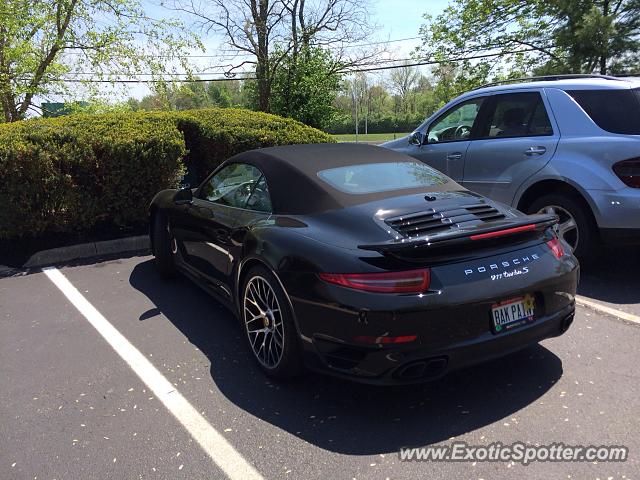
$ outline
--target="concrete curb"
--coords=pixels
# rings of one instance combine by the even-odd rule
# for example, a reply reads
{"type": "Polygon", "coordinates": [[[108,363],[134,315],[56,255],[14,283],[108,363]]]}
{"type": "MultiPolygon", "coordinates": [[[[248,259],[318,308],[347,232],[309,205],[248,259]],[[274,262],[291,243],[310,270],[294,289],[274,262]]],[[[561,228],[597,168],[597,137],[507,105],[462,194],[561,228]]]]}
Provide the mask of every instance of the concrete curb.
{"type": "Polygon", "coordinates": [[[23,266],[25,268],[34,268],[47,266],[70,261],[108,255],[140,251],[147,251],[150,249],[149,238],[147,235],[141,235],[117,239],[73,245],[69,246],[40,251],[30,257],[23,266]]]}
{"type": "Polygon", "coordinates": [[[638,324],[640,324],[640,316],[635,315],[618,309],[612,308],[606,305],[590,300],[576,294],[576,303],[592,310],[612,316],[617,317],[617,318],[638,324]]]}

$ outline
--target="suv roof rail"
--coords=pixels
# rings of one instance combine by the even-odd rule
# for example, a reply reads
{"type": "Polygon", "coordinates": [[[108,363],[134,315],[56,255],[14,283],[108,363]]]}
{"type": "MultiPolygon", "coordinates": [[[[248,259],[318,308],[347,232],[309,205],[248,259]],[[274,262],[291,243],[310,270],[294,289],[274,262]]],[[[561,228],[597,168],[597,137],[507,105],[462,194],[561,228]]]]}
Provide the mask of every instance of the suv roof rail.
{"type": "Polygon", "coordinates": [[[512,83],[542,81],[553,81],[571,79],[595,78],[620,81],[624,81],[623,79],[616,76],[596,74],[559,74],[553,75],[536,76],[519,78],[507,79],[493,82],[482,85],[472,90],[474,90],[494,86],[512,83]]]}

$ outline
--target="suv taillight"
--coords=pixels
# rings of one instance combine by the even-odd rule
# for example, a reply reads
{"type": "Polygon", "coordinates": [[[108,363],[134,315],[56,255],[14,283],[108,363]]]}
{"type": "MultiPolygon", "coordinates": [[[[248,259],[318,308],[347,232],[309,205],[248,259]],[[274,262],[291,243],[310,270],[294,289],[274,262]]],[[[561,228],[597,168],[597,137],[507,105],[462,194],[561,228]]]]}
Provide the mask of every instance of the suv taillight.
{"type": "Polygon", "coordinates": [[[635,188],[640,188],[640,158],[634,158],[618,162],[612,166],[613,170],[615,173],[627,186],[635,188]]]}

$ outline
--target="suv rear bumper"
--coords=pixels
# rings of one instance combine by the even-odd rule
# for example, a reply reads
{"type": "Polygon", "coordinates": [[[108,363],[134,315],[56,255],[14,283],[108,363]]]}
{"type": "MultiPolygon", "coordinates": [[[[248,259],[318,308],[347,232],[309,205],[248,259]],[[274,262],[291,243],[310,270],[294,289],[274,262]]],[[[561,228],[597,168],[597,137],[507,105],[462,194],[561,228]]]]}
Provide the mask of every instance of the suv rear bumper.
{"type": "Polygon", "coordinates": [[[640,242],[640,189],[632,188],[628,187],[617,191],[597,190],[588,190],[587,192],[591,199],[591,203],[594,208],[594,213],[597,224],[603,234],[603,238],[606,237],[613,239],[618,237],[623,238],[631,238],[636,237],[640,242]]]}
{"type": "Polygon", "coordinates": [[[600,235],[603,242],[607,245],[640,245],[640,229],[608,228],[600,229],[600,235]]]}

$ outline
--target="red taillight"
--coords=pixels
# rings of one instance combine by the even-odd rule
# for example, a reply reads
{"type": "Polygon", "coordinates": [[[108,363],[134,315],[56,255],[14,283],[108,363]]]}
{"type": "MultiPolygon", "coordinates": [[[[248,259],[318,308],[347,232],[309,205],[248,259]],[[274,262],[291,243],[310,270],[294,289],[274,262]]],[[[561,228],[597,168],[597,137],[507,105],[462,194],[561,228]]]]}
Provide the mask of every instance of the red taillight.
{"type": "Polygon", "coordinates": [[[371,292],[384,293],[421,293],[427,290],[430,284],[430,269],[420,269],[407,271],[376,273],[358,273],[354,274],[336,273],[319,273],[321,279],[327,282],[350,288],[371,292]]]}
{"type": "Polygon", "coordinates": [[[635,188],[640,188],[640,157],[627,160],[621,161],[613,165],[613,170],[615,173],[627,186],[635,188]]]}
{"type": "Polygon", "coordinates": [[[472,240],[478,240],[498,237],[512,234],[536,230],[536,224],[529,224],[522,226],[516,227],[495,231],[481,234],[471,235],[470,238],[472,240]]]}
{"type": "Polygon", "coordinates": [[[547,246],[549,247],[556,258],[559,259],[564,256],[564,250],[559,239],[555,238],[546,242],[547,246]]]}
{"type": "Polygon", "coordinates": [[[417,335],[406,335],[402,336],[397,336],[393,337],[387,336],[376,337],[370,336],[359,336],[355,338],[355,341],[360,343],[375,344],[394,344],[409,343],[414,341],[417,339],[417,335]]]}

